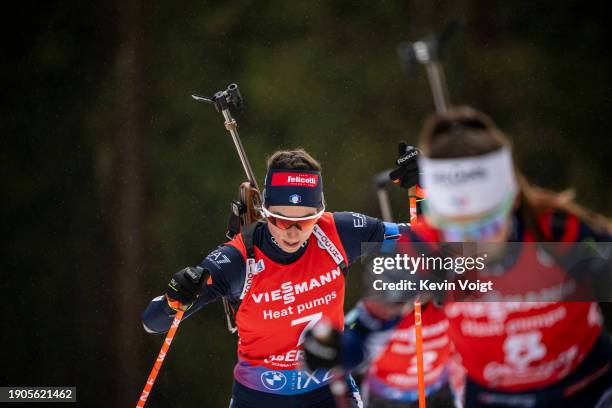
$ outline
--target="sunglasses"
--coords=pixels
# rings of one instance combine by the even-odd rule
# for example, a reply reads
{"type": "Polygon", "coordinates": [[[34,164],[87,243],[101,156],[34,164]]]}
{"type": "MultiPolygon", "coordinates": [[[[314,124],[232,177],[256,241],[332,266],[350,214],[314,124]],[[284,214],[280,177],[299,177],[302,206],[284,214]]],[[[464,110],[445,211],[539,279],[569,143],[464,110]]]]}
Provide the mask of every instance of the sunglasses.
{"type": "Polygon", "coordinates": [[[269,210],[262,206],[262,212],[264,217],[271,223],[275,226],[283,230],[287,230],[294,226],[300,230],[307,229],[315,225],[325,210],[324,208],[314,214],[308,216],[302,217],[289,217],[285,216],[275,213],[270,212],[269,210]]]}
{"type": "Polygon", "coordinates": [[[428,213],[431,223],[442,232],[445,241],[450,242],[485,241],[497,235],[505,226],[514,201],[513,196],[509,196],[497,209],[477,220],[471,221],[451,221],[440,216],[435,215],[429,210],[428,213]]]}
{"type": "Polygon", "coordinates": [[[498,235],[498,234],[504,227],[507,221],[507,214],[500,214],[499,216],[494,218],[485,220],[471,224],[465,225],[448,225],[441,228],[445,241],[452,242],[485,241],[498,235]]]}

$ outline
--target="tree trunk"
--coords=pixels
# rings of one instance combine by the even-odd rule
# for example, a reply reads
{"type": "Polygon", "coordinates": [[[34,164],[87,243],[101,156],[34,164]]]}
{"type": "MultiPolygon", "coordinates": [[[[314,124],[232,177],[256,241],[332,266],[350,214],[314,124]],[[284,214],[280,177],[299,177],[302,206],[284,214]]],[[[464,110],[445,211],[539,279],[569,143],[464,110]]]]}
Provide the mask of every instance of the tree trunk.
{"type": "Polygon", "coordinates": [[[146,375],[140,367],[142,335],[140,320],[143,297],[141,281],[144,268],[143,216],[144,206],[143,155],[143,90],[143,47],[144,43],[143,2],[139,0],[127,0],[118,3],[119,10],[119,42],[116,56],[117,78],[117,131],[119,155],[119,211],[117,220],[118,248],[119,259],[116,282],[116,308],[117,330],[115,340],[115,349],[117,353],[116,390],[117,406],[131,402],[136,403],[141,388],[146,380],[146,375]]]}

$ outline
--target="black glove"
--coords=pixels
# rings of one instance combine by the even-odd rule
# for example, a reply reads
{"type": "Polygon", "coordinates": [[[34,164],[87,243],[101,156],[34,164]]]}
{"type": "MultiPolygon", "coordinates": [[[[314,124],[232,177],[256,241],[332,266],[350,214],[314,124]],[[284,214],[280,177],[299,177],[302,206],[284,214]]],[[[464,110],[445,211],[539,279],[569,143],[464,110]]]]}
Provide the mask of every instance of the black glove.
{"type": "Polygon", "coordinates": [[[417,162],[417,158],[420,153],[420,151],[414,147],[409,145],[405,142],[401,141],[398,146],[398,150],[399,158],[394,162],[398,167],[391,172],[389,176],[392,181],[399,184],[403,188],[408,189],[418,184],[419,180],[419,171],[417,162]]]}
{"type": "Polygon", "coordinates": [[[194,302],[199,294],[204,283],[208,277],[208,272],[198,266],[196,267],[187,267],[175,273],[168,285],[166,293],[168,298],[179,302],[184,305],[188,305],[194,302]]]}
{"type": "Polygon", "coordinates": [[[311,371],[321,368],[328,369],[341,366],[342,362],[341,357],[341,341],[342,333],[326,322],[318,322],[312,329],[306,331],[303,348],[304,350],[304,365],[311,371]]]}

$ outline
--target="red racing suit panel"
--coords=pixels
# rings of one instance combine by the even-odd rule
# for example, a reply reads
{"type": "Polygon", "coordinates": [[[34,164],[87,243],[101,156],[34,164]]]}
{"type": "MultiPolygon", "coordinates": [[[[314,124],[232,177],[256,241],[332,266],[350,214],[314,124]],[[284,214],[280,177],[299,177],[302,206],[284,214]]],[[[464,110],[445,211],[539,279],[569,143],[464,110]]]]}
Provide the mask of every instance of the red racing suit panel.
{"type": "MultiPolygon", "coordinates": [[[[544,387],[559,381],[572,373],[592,348],[602,330],[602,318],[598,305],[593,302],[537,302],[515,301],[511,302],[448,302],[445,307],[445,313],[449,321],[449,335],[470,379],[488,388],[510,392],[526,391],[544,387]]],[[[514,265],[506,272],[508,277],[516,278],[515,268],[520,272],[522,268],[528,271],[538,262],[538,271],[543,271],[541,285],[543,290],[560,281],[549,278],[565,274],[559,265],[543,263],[535,251],[525,251],[514,265]]],[[[570,214],[563,235],[559,241],[575,242],[578,221],[576,217],[570,214]]],[[[425,225],[419,225],[417,238],[427,241],[437,238],[436,231],[425,225]]],[[[503,282],[504,287],[511,290],[513,286],[521,294],[521,281],[503,282]]],[[[540,221],[542,226],[546,227],[550,214],[542,214],[540,221]]],[[[533,235],[527,232],[523,237],[523,241],[534,241],[533,235]]],[[[493,286],[500,285],[505,278],[503,274],[493,286]]]]}
{"type": "MultiPolygon", "coordinates": [[[[296,369],[301,358],[300,347],[306,327],[310,328],[321,319],[325,319],[338,328],[343,328],[344,316],[343,310],[345,275],[338,265],[316,237],[312,235],[309,239],[305,253],[294,263],[285,265],[274,262],[256,247],[254,265],[251,276],[247,276],[243,298],[236,316],[239,337],[238,350],[238,358],[254,366],[262,366],[278,370],[289,370],[296,369]]],[[[346,264],[348,263],[331,213],[324,213],[317,224],[341,254],[346,264]]],[[[246,257],[246,251],[242,236],[238,236],[227,244],[236,247],[246,257]]]]}
{"type": "MultiPolygon", "coordinates": [[[[403,391],[416,390],[418,386],[416,358],[415,333],[414,314],[410,312],[405,314],[393,333],[383,352],[375,359],[368,374],[375,377],[390,387],[403,391]]],[[[447,333],[448,329],[448,322],[442,309],[430,304],[424,306],[422,313],[423,354],[425,378],[425,386],[431,386],[442,378],[452,347],[447,333]]]]}
{"type": "Polygon", "coordinates": [[[457,302],[447,305],[446,310],[450,325],[449,334],[467,372],[469,378],[486,387],[509,392],[531,390],[553,384],[570,374],[584,358],[591,349],[601,331],[601,321],[597,304],[585,302],[496,302],[466,303],[457,302]]]}

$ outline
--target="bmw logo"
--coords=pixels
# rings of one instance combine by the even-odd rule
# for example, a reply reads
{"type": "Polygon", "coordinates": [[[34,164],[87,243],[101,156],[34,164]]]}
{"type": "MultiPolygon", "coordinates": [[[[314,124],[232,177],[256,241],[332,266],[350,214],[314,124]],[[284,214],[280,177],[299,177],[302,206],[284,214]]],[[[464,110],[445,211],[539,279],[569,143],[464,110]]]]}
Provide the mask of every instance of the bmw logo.
{"type": "Polygon", "coordinates": [[[267,371],[261,374],[261,381],[264,386],[265,387],[270,390],[275,391],[282,389],[286,385],[287,381],[286,376],[282,372],[276,371],[267,371]]]}
{"type": "Polygon", "coordinates": [[[290,196],[289,197],[289,201],[294,204],[297,204],[301,202],[302,201],[302,197],[298,194],[294,194],[290,196]]]}

